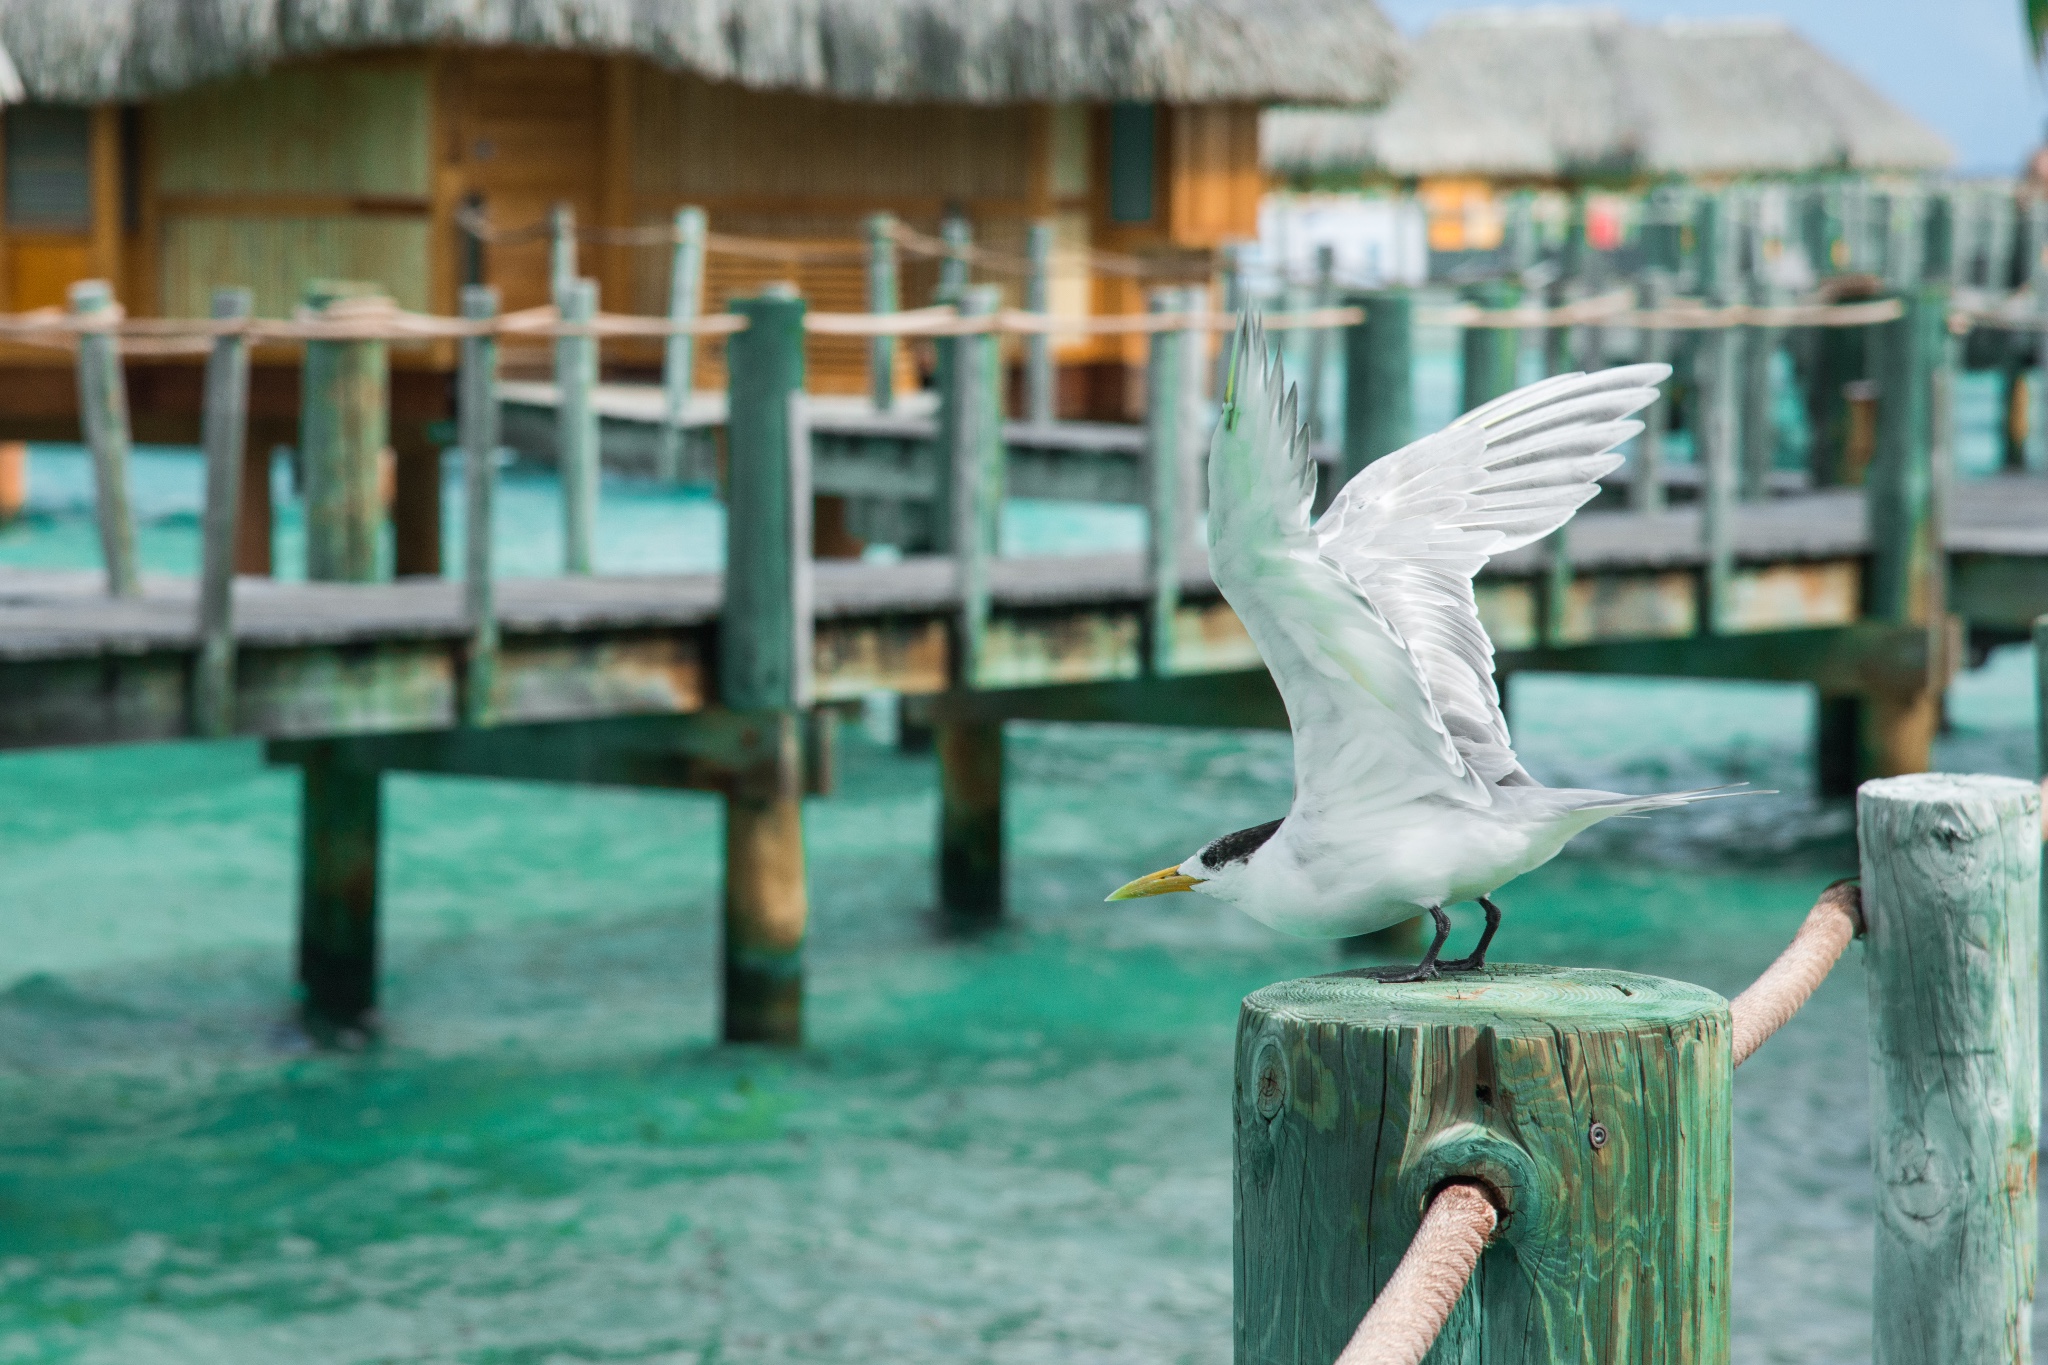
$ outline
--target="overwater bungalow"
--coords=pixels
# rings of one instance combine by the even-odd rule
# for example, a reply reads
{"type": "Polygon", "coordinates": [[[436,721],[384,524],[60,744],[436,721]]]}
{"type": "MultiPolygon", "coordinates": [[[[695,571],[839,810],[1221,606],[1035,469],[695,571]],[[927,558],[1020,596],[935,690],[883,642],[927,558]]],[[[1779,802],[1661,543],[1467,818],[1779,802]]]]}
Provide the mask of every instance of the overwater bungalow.
{"type": "MultiPolygon", "coordinates": [[[[1399,38],[1369,0],[1160,0],[1112,5],[1075,0],[641,0],[435,0],[400,6],[268,0],[6,0],[0,26],[27,93],[0,121],[0,311],[61,304],[73,280],[106,277],[133,316],[203,316],[215,286],[251,286],[259,315],[287,314],[315,278],[375,281],[404,307],[450,313],[463,282],[496,284],[508,309],[547,301],[548,241],[477,241],[464,220],[517,228],[566,203],[587,233],[578,268],[599,280],[605,309],[658,314],[668,298],[668,252],[603,242],[602,229],[665,224],[680,205],[703,206],[713,232],[813,243],[857,240],[863,215],[884,210],[929,233],[947,212],[965,215],[982,246],[1019,251],[1029,222],[1051,220],[1069,270],[1055,282],[1055,311],[1114,313],[1144,306],[1135,281],[1089,271],[1084,248],[1152,258],[1197,255],[1257,231],[1257,113],[1272,101],[1378,103],[1397,76],[1399,38]]],[[[0,436],[68,436],[75,420],[62,357],[10,351],[0,369],[0,436]]],[[[863,267],[843,259],[825,263],[713,256],[705,304],[791,274],[817,307],[861,308],[863,267]]],[[[398,453],[426,453],[425,422],[446,412],[450,353],[430,347],[393,358],[398,453]]],[[[198,398],[193,364],[130,365],[138,436],[189,440],[198,398]]],[[[854,392],[866,383],[860,344],[839,338],[813,348],[813,387],[854,392]]],[[[1078,339],[1059,355],[1072,404],[1086,407],[1090,369],[1122,365],[1121,346],[1078,339]]],[[[258,375],[260,415],[294,412],[294,362],[258,375]]],[[[919,275],[906,269],[905,304],[918,304],[919,275]]]]}
{"type": "Polygon", "coordinates": [[[1486,249],[1498,243],[1499,215],[1490,208],[1501,189],[1638,189],[1666,181],[1724,182],[1740,178],[1934,173],[1952,164],[1953,152],[1944,139],[1781,21],[1769,20],[1674,20],[1646,25],[1605,9],[1546,8],[1522,11],[1490,10],[1444,17],[1419,36],[1410,52],[1410,73],[1395,96],[1376,110],[1287,107],[1268,110],[1261,123],[1261,159],[1277,185],[1305,191],[1413,190],[1430,212],[1432,246],[1439,250],[1486,249]]]}

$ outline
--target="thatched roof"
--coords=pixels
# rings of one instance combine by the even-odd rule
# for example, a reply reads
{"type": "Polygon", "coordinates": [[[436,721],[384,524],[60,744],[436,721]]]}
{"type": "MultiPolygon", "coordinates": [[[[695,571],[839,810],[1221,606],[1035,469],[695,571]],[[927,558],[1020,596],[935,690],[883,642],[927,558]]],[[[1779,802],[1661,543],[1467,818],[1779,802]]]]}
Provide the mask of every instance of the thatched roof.
{"type": "Polygon", "coordinates": [[[785,89],[864,100],[1000,103],[1055,101],[1271,102],[1277,100],[1377,104],[1389,95],[1398,72],[1400,37],[1371,0],[0,0],[0,41],[11,52],[32,99],[92,103],[160,94],[289,59],[348,50],[438,44],[543,48],[584,53],[637,54],[663,66],[763,89],[785,89]]]}
{"type": "Polygon", "coordinates": [[[1555,8],[1517,11],[1486,10],[1446,18],[1425,31],[1410,51],[1408,81],[1379,111],[1289,109],[1268,111],[1262,125],[1262,157],[1276,174],[1300,177],[1353,173],[1398,178],[1451,175],[1556,180],[1941,168],[1954,159],[1948,143],[1783,23],[1765,20],[1634,23],[1611,11],[1555,8]]]}

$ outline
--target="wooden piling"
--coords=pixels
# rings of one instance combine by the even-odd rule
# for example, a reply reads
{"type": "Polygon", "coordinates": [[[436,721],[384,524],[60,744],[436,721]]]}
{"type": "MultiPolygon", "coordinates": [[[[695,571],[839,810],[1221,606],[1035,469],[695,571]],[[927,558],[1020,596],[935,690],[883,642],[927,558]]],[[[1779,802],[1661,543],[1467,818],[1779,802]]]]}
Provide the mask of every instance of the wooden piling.
{"type": "MultiPolygon", "coordinates": [[[[1330,354],[1330,333],[1328,329],[1317,328],[1307,331],[1305,352],[1304,375],[1301,391],[1302,416],[1313,440],[1321,440],[1325,425],[1323,416],[1330,354]]],[[[1314,274],[1309,301],[1311,310],[1330,307],[1334,297],[1335,249],[1331,244],[1323,243],[1316,246],[1314,274]]]]}
{"type": "MultiPolygon", "coordinates": [[[[558,453],[564,521],[564,573],[585,575],[592,572],[600,470],[600,419],[594,402],[598,373],[598,343],[595,336],[564,335],[555,339],[555,369],[558,392],[558,453]]],[[[598,312],[599,291],[596,280],[576,279],[565,286],[557,301],[564,324],[589,324],[598,312]]]]}
{"type": "MultiPolygon", "coordinates": [[[[193,730],[201,737],[220,737],[233,733],[236,659],[232,598],[248,417],[248,341],[244,335],[217,336],[212,345],[203,378],[202,439],[205,461],[205,484],[197,626],[199,645],[193,682],[193,730]]],[[[254,297],[248,289],[224,288],[213,291],[210,314],[218,321],[250,317],[254,297]]]]}
{"type": "MultiPolygon", "coordinates": [[[[696,345],[694,335],[678,333],[665,339],[663,367],[664,416],[657,451],[657,478],[672,484],[681,477],[686,436],[685,417],[694,388],[696,345]]],[[[680,325],[701,315],[705,256],[706,215],[702,208],[690,206],[676,210],[673,221],[674,242],[671,255],[669,320],[680,325]]]]}
{"type": "Polygon", "coordinates": [[[1724,628],[1734,567],[1733,523],[1737,496],[1740,385],[1739,332],[1734,327],[1701,332],[1695,347],[1695,451],[1700,473],[1701,533],[1705,563],[1701,584],[1702,598],[1698,615],[1701,633],[1718,633],[1724,628]]]}
{"type": "MultiPolygon", "coordinates": [[[[1778,439],[1772,366],[1784,339],[1783,329],[1764,326],[1743,327],[1740,348],[1740,423],[1739,494],[1744,501],[1768,501],[1778,439]]],[[[1752,236],[1747,296],[1756,306],[1769,306],[1779,301],[1778,292],[1764,272],[1760,239],[1752,236]]]]}
{"type": "MultiPolygon", "coordinates": [[[[1663,441],[1670,422],[1671,404],[1668,399],[1654,403],[1640,415],[1644,428],[1636,441],[1631,463],[1630,508],[1638,513],[1655,514],[1665,510],[1663,441]]],[[[1663,266],[1648,266],[1643,272],[1637,288],[1637,306],[1647,311],[1663,307],[1670,295],[1670,276],[1663,266]]],[[[1643,328],[1641,360],[1647,363],[1668,362],[1671,352],[1671,334],[1663,329],[1643,328]]],[[[1675,246],[1675,242],[1667,244],[1667,250],[1675,246]]]]}
{"type": "MultiPolygon", "coordinates": [[[[876,213],[866,220],[867,249],[866,302],[869,312],[879,314],[895,313],[900,307],[898,252],[895,234],[896,220],[890,213],[876,213]]],[[[878,335],[868,339],[870,399],[877,411],[886,412],[893,409],[897,337],[878,335]]]]}
{"type": "MultiPolygon", "coordinates": [[[[1033,332],[1024,339],[1024,420],[1036,424],[1049,424],[1055,420],[1056,394],[1051,335],[1033,332]]],[[[1028,270],[1025,282],[1024,305],[1026,310],[1046,316],[1051,312],[1051,274],[1055,229],[1051,221],[1038,221],[1028,226],[1026,239],[1028,270]]]]}
{"type": "Polygon", "coordinates": [[[1866,783],[1857,796],[1871,1025],[1872,1149],[1877,1191],[1873,1351],[1875,1365],[1996,1365],[2029,1359],[2037,1249],[2036,1159],[2040,1116],[2038,963],[2042,848],[2040,794],[2034,783],[2004,777],[1922,774],[1866,783]]]}
{"type": "Polygon", "coordinates": [[[956,304],[960,302],[967,288],[970,276],[969,254],[972,246],[972,230],[967,218],[956,212],[949,212],[941,222],[940,236],[946,250],[940,261],[935,302],[941,304],[956,304]]]}
{"type": "MultiPolygon", "coordinates": [[[[1866,482],[1872,549],[1867,604],[1870,617],[1903,624],[1924,624],[1939,638],[1946,635],[1945,567],[1933,462],[1934,383],[1944,350],[1947,292],[1936,283],[1904,293],[1905,315],[1883,327],[1879,342],[1879,426],[1877,451],[1866,482]]],[[[1938,724],[1941,677],[1913,696],[1873,697],[1865,752],[1870,761],[1867,775],[1884,777],[1926,770],[1930,760],[1932,739],[1938,724]]]]}
{"type": "MultiPolygon", "coordinates": [[[[110,595],[118,598],[140,596],[139,568],[129,482],[131,439],[126,386],[116,337],[109,333],[84,333],[77,340],[77,377],[82,433],[92,456],[95,485],[95,514],[110,595]]],[[[91,280],[75,282],[69,289],[70,312],[81,318],[111,318],[117,310],[111,289],[105,281],[91,280]]]]}
{"type": "Polygon", "coordinates": [[[1235,1358],[1243,1365],[1334,1361],[1408,1246],[1431,1193],[1451,1180],[1479,1181],[1503,1210],[1502,1222],[1429,1358],[1434,1361],[1597,1361],[1607,1365],[1724,1365],[1729,1358],[1732,1061],[1728,1004],[1700,986],[1611,971],[1501,965],[1479,976],[1393,986],[1349,973],[1273,985],[1246,998],[1239,1016],[1235,1080],[1235,1358]]]}
{"type": "Polygon", "coordinates": [[[726,823],[722,1030],[726,1041],[798,1044],[802,1037],[802,951],[807,915],[802,828],[799,712],[810,704],[812,653],[809,442],[803,419],[805,304],[792,288],[772,288],[757,297],[735,300],[730,307],[749,323],[727,343],[729,387],[727,515],[728,553],[717,653],[721,702],[778,728],[780,760],[770,771],[733,784],[725,794],[726,823]]]}
{"type": "MultiPolygon", "coordinates": [[[[1461,412],[1468,412],[1516,387],[1519,332],[1510,329],[1480,326],[1463,328],[1461,339],[1462,360],[1461,412]]],[[[1518,300],[1519,290],[1503,281],[1473,286],[1465,291],[1466,301],[1489,311],[1512,307],[1518,300]]]]}
{"type": "Polygon", "coordinates": [[[578,277],[578,253],[574,207],[566,202],[558,202],[551,208],[549,220],[550,230],[549,279],[551,300],[559,305],[578,277]]]}
{"type": "MultiPolygon", "coordinates": [[[[1176,330],[1150,333],[1148,351],[1145,460],[1147,488],[1148,537],[1147,544],[1148,608],[1146,618],[1146,671],[1153,676],[1169,676],[1173,670],[1174,628],[1180,600],[1180,556],[1187,527],[1182,517],[1183,451],[1187,438],[1187,405],[1183,388],[1188,334],[1176,330]]],[[[1166,288],[1152,290],[1148,306],[1154,314],[1179,311],[1186,303],[1183,290],[1166,288]]]]}
{"type": "MultiPolygon", "coordinates": [[[[305,342],[300,425],[305,510],[308,578],[317,581],[370,582],[377,578],[384,511],[380,474],[389,449],[389,367],[387,342],[322,340],[305,342]]],[[[309,312],[317,317],[345,304],[383,296],[377,285],[342,281],[315,281],[307,286],[304,297],[309,312]]]]}
{"type": "MultiPolygon", "coordinates": [[[[469,640],[460,702],[464,725],[483,726],[492,721],[499,646],[499,628],[495,610],[492,560],[497,453],[500,442],[500,414],[497,399],[498,342],[496,336],[482,335],[462,339],[458,380],[458,427],[463,459],[465,496],[464,615],[469,640]]],[[[478,285],[463,288],[459,304],[463,318],[483,322],[497,316],[499,304],[496,288],[478,285]]]]}
{"type": "Polygon", "coordinates": [[[1345,304],[1364,309],[1364,320],[1345,329],[1345,398],[1341,486],[1368,464],[1414,440],[1413,383],[1412,298],[1406,290],[1394,289],[1350,294],[1345,304]]]}
{"type": "Polygon", "coordinates": [[[1001,720],[961,720],[942,718],[934,727],[934,746],[939,765],[941,806],[939,841],[939,900],[942,917],[948,929],[970,930],[998,923],[1004,915],[1004,734],[1001,720]]]}
{"type": "Polygon", "coordinates": [[[310,744],[302,758],[301,873],[298,972],[303,1008],[309,1025],[317,1030],[367,1028],[373,1023],[377,995],[381,781],[378,771],[347,765],[335,740],[310,744]]]}
{"type": "MultiPolygon", "coordinates": [[[[953,640],[953,672],[956,686],[978,685],[990,605],[990,563],[997,550],[1004,482],[1000,420],[1000,374],[997,341],[993,333],[940,338],[939,347],[940,394],[937,432],[942,458],[941,497],[937,506],[938,548],[954,560],[960,603],[953,640]]],[[[956,301],[964,317],[992,316],[1000,307],[1000,292],[994,285],[969,286],[956,301]]]]}

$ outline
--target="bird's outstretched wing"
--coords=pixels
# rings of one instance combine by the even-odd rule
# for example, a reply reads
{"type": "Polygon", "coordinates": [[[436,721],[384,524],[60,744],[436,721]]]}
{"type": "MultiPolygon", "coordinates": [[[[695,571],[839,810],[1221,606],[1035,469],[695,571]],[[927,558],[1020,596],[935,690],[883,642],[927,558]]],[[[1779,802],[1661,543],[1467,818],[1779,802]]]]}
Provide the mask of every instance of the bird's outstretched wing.
{"type": "Polygon", "coordinates": [[[1296,807],[1355,810],[1437,797],[1483,805],[1491,800],[1487,786],[1461,753],[1402,634],[1326,547],[1310,523],[1315,474],[1291,392],[1257,322],[1242,324],[1223,414],[1211,444],[1208,533],[1212,575],[1258,647],[1281,693],[1295,737],[1296,807]]]}
{"type": "Polygon", "coordinates": [[[1478,616],[1471,579],[1490,556],[1521,547],[1555,531],[1597,492],[1597,480],[1623,463],[1618,446],[1642,429],[1630,416],[1654,401],[1669,366],[1646,364],[1557,377],[1524,387],[1472,411],[1442,430],[1370,464],[1351,480],[1312,528],[1318,551],[1341,568],[1406,642],[1437,712],[1464,761],[1488,784],[1532,782],[1514,755],[1493,675],[1493,649],[1478,616]]]}

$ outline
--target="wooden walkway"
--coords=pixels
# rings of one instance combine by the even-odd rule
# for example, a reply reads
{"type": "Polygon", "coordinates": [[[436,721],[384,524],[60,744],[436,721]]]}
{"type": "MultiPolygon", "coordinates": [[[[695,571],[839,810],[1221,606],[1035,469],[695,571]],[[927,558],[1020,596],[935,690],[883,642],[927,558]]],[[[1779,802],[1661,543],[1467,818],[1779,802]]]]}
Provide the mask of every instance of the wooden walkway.
{"type": "MultiPolygon", "coordinates": [[[[236,641],[244,655],[236,713],[240,732],[278,738],[454,725],[466,626],[460,583],[421,579],[382,584],[290,583],[244,577],[235,583],[236,641]]],[[[96,572],[0,570],[0,747],[171,739],[187,733],[187,674],[197,645],[195,587],[189,580],[147,579],[140,599],[107,598],[96,572]]],[[[698,711],[714,699],[707,672],[724,590],[720,574],[504,579],[496,587],[504,643],[497,682],[499,719],[523,722],[698,711]]],[[[1697,508],[1648,515],[1589,510],[1573,522],[1563,618],[1544,621],[1551,565],[1541,545],[1500,558],[1480,581],[1480,605],[1509,668],[1536,661],[1531,652],[1610,642],[1694,639],[1700,635],[1699,578],[1705,562],[1697,508]]],[[[1140,554],[992,560],[990,630],[977,684],[995,690],[1135,678],[1144,672],[1141,639],[1150,586],[1140,554]]],[[[963,603],[953,560],[926,555],[891,564],[825,560],[814,565],[813,697],[833,702],[880,690],[914,695],[944,692],[952,675],[949,624],[963,603]]],[[[1750,634],[1845,626],[1857,621],[1868,542],[1860,493],[1838,490],[1739,506],[1732,531],[1737,559],[1721,633],[1750,634]]],[[[1957,487],[1950,512],[1953,610],[1976,623],[2020,632],[2048,602],[2048,480],[2003,478],[1957,487]]],[[[1181,675],[1257,669],[1257,654],[1214,588],[1200,552],[1185,555],[1171,669],[1181,675]]]]}

